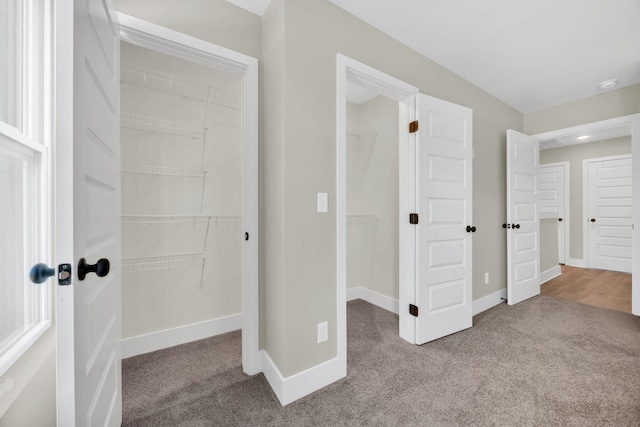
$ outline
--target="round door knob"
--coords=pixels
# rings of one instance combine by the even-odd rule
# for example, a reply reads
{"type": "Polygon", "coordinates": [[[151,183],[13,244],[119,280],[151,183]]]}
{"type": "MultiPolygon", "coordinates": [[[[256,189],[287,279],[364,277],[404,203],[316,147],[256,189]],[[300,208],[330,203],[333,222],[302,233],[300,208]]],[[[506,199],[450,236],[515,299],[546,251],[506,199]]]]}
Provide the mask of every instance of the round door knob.
{"type": "Polygon", "coordinates": [[[520,228],[520,224],[513,224],[513,226],[511,227],[518,229],[520,228]]]}
{"type": "Polygon", "coordinates": [[[30,279],[33,283],[38,284],[44,283],[47,279],[55,274],[55,269],[48,267],[45,263],[40,263],[33,266],[30,271],[30,279]]]}
{"type": "Polygon", "coordinates": [[[596,220],[595,218],[591,218],[590,221],[591,222],[593,223],[597,221],[596,220]]]}
{"type": "Polygon", "coordinates": [[[561,222],[563,221],[563,218],[558,218],[558,221],[561,222]]]}
{"type": "Polygon", "coordinates": [[[476,232],[476,227],[474,226],[471,227],[471,232],[476,232]]]}
{"type": "Polygon", "coordinates": [[[78,265],[78,276],[79,280],[83,281],[88,273],[96,273],[97,277],[102,277],[106,276],[109,272],[110,268],[110,263],[108,259],[103,258],[99,260],[96,264],[91,265],[87,263],[85,258],[81,258],[78,265]]]}

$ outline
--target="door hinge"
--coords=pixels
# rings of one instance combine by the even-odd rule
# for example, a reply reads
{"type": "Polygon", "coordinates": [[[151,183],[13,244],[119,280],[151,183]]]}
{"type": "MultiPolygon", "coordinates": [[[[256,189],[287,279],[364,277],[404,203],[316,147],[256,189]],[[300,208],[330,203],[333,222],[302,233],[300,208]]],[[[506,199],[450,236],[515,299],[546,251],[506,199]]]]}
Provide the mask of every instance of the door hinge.
{"type": "Polygon", "coordinates": [[[409,217],[410,223],[411,224],[418,224],[419,219],[418,214],[419,213],[410,213],[409,217]]]}
{"type": "Polygon", "coordinates": [[[414,133],[418,131],[419,129],[419,123],[417,120],[409,123],[409,133],[414,133]]]}
{"type": "Polygon", "coordinates": [[[410,304],[409,307],[409,311],[410,315],[417,317],[418,317],[418,308],[416,305],[410,304]]]}

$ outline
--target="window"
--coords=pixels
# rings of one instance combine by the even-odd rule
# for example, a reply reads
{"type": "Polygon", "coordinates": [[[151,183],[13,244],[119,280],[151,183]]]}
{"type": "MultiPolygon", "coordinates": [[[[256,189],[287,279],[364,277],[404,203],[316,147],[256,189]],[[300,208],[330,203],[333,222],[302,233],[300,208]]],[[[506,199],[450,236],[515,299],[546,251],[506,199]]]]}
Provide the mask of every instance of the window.
{"type": "Polygon", "coordinates": [[[51,193],[50,164],[50,94],[50,58],[47,43],[51,42],[49,21],[50,4],[41,0],[0,0],[0,376],[8,369],[50,325],[51,280],[39,285],[33,284],[29,279],[29,270],[35,264],[41,262],[50,263],[50,197],[51,193]]]}

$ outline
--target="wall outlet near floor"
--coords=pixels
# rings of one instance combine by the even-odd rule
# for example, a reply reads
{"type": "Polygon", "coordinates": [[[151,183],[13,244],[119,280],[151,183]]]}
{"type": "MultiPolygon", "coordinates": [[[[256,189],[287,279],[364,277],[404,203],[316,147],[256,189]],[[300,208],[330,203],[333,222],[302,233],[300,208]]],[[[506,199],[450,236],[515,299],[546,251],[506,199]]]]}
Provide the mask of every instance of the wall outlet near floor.
{"type": "Polygon", "coordinates": [[[489,284],[489,273],[487,272],[485,272],[484,281],[485,284],[489,284]]]}
{"type": "Polygon", "coordinates": [[[317,328],[317,342],[318,344],[324,342],[328,340],[328,322],[326,321],[324,322],[318,323],[317,328]]]}

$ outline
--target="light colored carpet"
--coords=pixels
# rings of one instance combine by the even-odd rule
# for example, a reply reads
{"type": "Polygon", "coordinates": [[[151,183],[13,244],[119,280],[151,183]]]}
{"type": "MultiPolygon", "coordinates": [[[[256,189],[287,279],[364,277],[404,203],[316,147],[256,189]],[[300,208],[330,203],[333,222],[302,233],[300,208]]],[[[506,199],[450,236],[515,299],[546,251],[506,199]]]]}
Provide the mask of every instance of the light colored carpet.
{"type": "Polygon", "coordinates": [[[539,296],[512,307],[502,304],[475,317],[473,328],[421,346],[410,345],[398,337],[398,316],[360,300],[348,303],[348,377],[285,407],[281,407],[262,374],[250,377],[243,374],[240,365],[240,333],[236,332],[123,360],[124,426],[350,426],[365,425],[388,426],[447,426],[470,425],[531,426],[549,425],[602,426],[640,426],[640,319],[629,314],[544,296],[539,296]]]}

